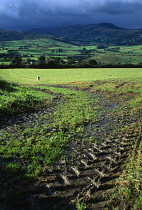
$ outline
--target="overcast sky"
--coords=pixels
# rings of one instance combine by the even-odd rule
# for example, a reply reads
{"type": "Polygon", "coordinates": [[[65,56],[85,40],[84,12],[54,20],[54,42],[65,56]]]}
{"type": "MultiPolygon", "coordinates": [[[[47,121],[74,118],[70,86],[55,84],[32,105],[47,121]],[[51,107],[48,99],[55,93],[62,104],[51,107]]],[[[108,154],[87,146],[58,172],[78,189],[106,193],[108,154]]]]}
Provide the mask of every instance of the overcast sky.
{"type": "Polygon", "coordinates": [[[0,0],[0,28],[7,29],[19,30],[23,30],[33,28],[44,28],[62,26],[77,24],[87,24],[108,23],[112,23],[118,26],[129,28],[142,28],[142,0],[0,0]]]}

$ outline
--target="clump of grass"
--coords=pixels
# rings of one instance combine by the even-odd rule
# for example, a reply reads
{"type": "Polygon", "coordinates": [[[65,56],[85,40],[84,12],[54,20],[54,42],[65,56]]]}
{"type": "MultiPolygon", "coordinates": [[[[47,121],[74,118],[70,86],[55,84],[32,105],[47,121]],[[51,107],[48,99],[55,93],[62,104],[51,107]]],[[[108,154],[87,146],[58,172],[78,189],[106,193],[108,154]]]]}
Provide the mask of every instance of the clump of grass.
{"type": "Polygon", "coordinates": [[[116,184],[117,191],[111,196],[111,199],[115,200],[117,202],[114,204],[120,205],[120,204],[122,201],[124,206],[128,206],[131,209],[136,209],[134,210],[141,209],[142,205],[142,191],[141,186],[142,180],[141,175],[142,171],[141,166],[141,161],[142,157],[141,152],[142,147],[141,136],[141,131],[139,131],[138,137],[135,142],[135,144],[133,148],[133,153],[132,151],[131,156],[128,163],[127,164],[125,169],[122,174],[117,181],[116,184]]]}
{"type": "Polygon", "coordinates": [[[24,170],[20,163],[12,162],[11,162],[7,164],[6,167],[6,171],[10,172],[9,173],[9,174],[14,175],[18,174],[18,175],[22,174],[24,170]]]}
{"type": "Polygon", "coordinates": [[[80,129],[82,133],[82,131],[83,125],[87,124],[87,123],[95,121],[98,115],[98,111],[99,107],[97,106],[96,108],[95,104],[97,100],[98,99],[91,99],[90,95],[87,94],[87,93],[80,91],[76,91],[63,88],[57,88],[49,87],[47,88],[53,91],[58,92],[59,92],[65,95],[66,99],[63,104],[59,105],[58,109],[54,114],[54,122],[55,122],[54,126],[57,127],[62,130],[63,129],[72,129],[79,132],[80,129]]]}
{"type": "Polygon", "coordinates": [[[87,207],[86,203],[83,198],[79,198],[79,196],[78,196],[75,201],[77,210],[85,210],[87,207]]]}
{"type": "Polygon", "coordinates": [[[19,86],[18,85],[13,88],[11,83],[11,87],[9,82],[9,86],[7,89],[7,87],[7,82],[3,84],[5,84],[5,88],[1,89],[0,94],[0,114],[7,113],[17,113],[25,111],[35,107],[44,103],[43,102],[45,99],[46,101],[52,98],[53,97],[48,94],[42,93],[34,90],[30,88],[19,86]]]}
{"type": "Polygon", "coordinates": [[[66,127],[67,129],[74,128],[74,129],[78,127],[80,124],[84,124],[84,125],[90,121],[94,118],[95,118],[95,115],[97,115],[97,111],[95,107],[91,107],[91,102],[86,99],[82,97],[75,97],[77,98],[69,99],[67,103],[63,103],[65,104],[61,106],[63,107],[59,109],[58,112],[54,113],[54,118],[57,125],[58,123],[59,128],[61,129],[66,127]]]}
{"type": "Polygon", "coordinates": [[[0,94],[2,94],[2,91],[6,91],[10,92],[14,91],[16,86],[18,86],[16,84],[12,83],[6,81],[1,78],[0,79],[0,94]]]}
{"type": "Polygon", "coordinates": [[[17,132],[10,133],[3,131],[0,136],[1,144],[0,152],[4,158],[12,158],[12,163],[15,156],[19,164],[23,164],[28,175],[37,176],[43,171],[45,170],[47,166],[51,165],[61,158],[64,153],[64,149],[65,145],[69,143],[69,141],[74,141],[75,137],[81,135],[84,131],[84,124],[92,121],[96,119],[98,107],[96,108],[94,99],[90,99],[90,95],[83,93],[79,91],[67,90],[64,88],[48,88],[57,93],[62,93],[64,96],[64,100],[58,103],[58,107],[52,117],[51,115],[52,121],[48,124],[43,124],[43,121],[45,120],[51,121],[49,115],[45,116],[44,113],[38,120],[38,122],[36,122],[30,127],[25,128],[24,130],[17,126],[17,132]],[[28,164],[24,162],[28,159],[28,164]]]}

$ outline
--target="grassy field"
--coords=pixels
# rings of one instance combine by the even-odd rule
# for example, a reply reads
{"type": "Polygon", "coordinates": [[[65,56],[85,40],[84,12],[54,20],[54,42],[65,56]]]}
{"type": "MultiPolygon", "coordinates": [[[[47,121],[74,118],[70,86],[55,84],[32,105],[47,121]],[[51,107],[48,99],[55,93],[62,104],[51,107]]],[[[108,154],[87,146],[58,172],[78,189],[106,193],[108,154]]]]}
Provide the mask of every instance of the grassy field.
{"type": "Polygon", "coordinates": [[[121,175],[116,184],[117,191],[111,195],[109,199],[116,200],[121,203],[122,201],[126,203],[130,202],[134,209],[140,209],[141,203],[141,194],[140,190],[141,178],[140,176],[141,170],[140,166],[141,162],[141,146],[140,135],[142,106],[142,69],[138,68],[119,68],[98,68],[94,69],[0,69],[0,80],[0,110],[2,114],[15,114],[20,111],[25,114],[27,109],[42,106],[56,107],[54,111],[44,112],[34,117],[25,125],[20,125],[14,126],[6,130],[1,131],[0,140],[1,144],[0,155],[2,162],[1,173],[2,171],[2,179],[0,183],[3,187],[3,191],[0,195],[1,200],[5,199],[12,201],[14,197],[19,196],[23,189],[36,179],[42,180],[42,175],[48,168],[61,161],[66,161],[66,149],[70,143],[87,141],[96,142],[96,137],[85,133],[85,126],[97,122],[100,118],[105,108],[99,101],[113,101],[119,104],[114,113],[109,109],[109,114],[119,118],[118,126],[114,133],[124,132],[130,129],[134,134],[139,135],[135,138],[134,151],[131,156],[124,171],[121,175]],[[125,121],[129,120],[129,116],[135,117],[136,113],[138,117],[136,123],[126,126],[125,121]],[[102,96],[103,100],[95,98],[98,90],[102,96]],[[42,80],[35,81],[38,74],[42,80]],[[64,87],[69,85],[70,89],[64,87]],[[86,92],[80,90],[91,90],[86,92]],[[30,86],[38,89],[31,89],[30,86]]]}
{"type": "Polygon", "coordinates": [[[69,43],[66,43],[51,39],[36,39],[34,40],[27,40],[5,41],[5,47],[3,48],[1,48],[1,53],[5,53],[9,50],[14,50],[19,51],[17,52],[21,54],[23,60],[27,60],[26,59],[31,57],[32,55],[32,59],[36,60],[39,56],[44,54],[46,56],[57,56],[55,55],[62,56],[68,56],[73,55],[79,53],[79,49],[80,51],[83,47],[76,46],[69,43]],[[58,49],[63,49],[63,52],[58,53],[58,49]]]}
{"type": "Polygon", "coordinates": [[[1,69],[0,72],[0,76],[5,80],[15,82],[21,84],[33,84],[31,85],[40,84],[58,84],[76,82],[89,82],[99,80],[114,80],[119,79],[124,80],[137,80],[141,81],[142,79],[142,69],[140,68],[103,68],[87,69],[83,68],[85,69],[5,69],[1,69]],[[40,81],[36,81],[37,74],[41,77],[40,81]]]}
{"type": "MultiPolygon", "coordinates": [[[[42,39],[26,40],[7,41],[0,43],[0,53],[6,53],[10,50],[16,50],[22,56],[22,60],[26,62],[27,59],[31,58],[32,60],[36,60],[39,56],[44,54],[47,57],[52,56],[56,56],[61,57],[65,59],[69,56],[73,56],[75,55],[80,56],[81,54],[81,50],[85,47],[87,51],[91,50],[88,56],[86,53],[86,61],[89,59],[94,59],[100,64],[137,64],[141,63],[142,59],[142,47],[141,45],[131,46],[109,46],[109,48],[105,50],[106,49],[97,49],[97,45],[87,46],[89,45],[83,46],[75,45],[68,43],[62,42],[58,40],[48,39],[40,38],[42,39]],[[62,52],[59,52],[59,49],[62,49],[62,52]],[[115,50],[115,48],[119,48],[119,50],[115,50]],[[3,44],[4,42],[4,46],[3,48],[3,44]]],[[[4,58],[0,59],[0,64],[5,63],[9,64],[10,61],[7,57],[6,61],[4,58]]]]}

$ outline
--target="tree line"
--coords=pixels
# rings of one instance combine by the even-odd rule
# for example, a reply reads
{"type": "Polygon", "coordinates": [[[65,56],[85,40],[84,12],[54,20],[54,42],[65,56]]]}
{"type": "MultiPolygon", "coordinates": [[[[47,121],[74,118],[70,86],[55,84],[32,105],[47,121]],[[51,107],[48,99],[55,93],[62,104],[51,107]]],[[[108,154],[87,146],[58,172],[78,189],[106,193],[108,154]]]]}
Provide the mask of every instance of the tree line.
{"type": "Polygon", "coordinates": [[[137,67],[141,68],[142,67],[142,63],[138,64],[106,64],[96,63],[98,62],[94,59],[91,59],[85,49],[84,48],[80,55],[69,56],[65,59],[63,59],[60,57],[51,57],[51,56],[46,58],[44,55],[39,56],[37,60],[36,60],[29,58],[25,60],[23,60],[21,55],[19,54],[14,54],[10,57],[11,61],[10,64],[1,64],[0,67],[1,69],[16,68],[46,68],[44,69],[64,68],[102,68],[106,67],[109,68],[113,67],[118,68],[124,67],[123,68],[137,67]]]}

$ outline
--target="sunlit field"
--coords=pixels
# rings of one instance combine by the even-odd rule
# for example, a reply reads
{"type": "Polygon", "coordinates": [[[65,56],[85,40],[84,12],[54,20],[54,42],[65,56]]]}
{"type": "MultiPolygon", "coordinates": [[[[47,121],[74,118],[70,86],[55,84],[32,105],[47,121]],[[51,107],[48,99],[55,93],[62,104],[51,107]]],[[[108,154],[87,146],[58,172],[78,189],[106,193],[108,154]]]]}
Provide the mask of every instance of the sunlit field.
{"type": "MultiPolygon", "coordinates": [[[[73,178],[75,189],[70,189],[70,195],[75,192],[81,192],[89,186],[88,181],[91,180],[90,185],[94,191],[91,200],[96,206],[96,198],[102,205],[102,200],[109,201],[107,209],[118,209],[117,207],[123,200],[125,207],[127,203],[131,204],[130,209],[141,209],[141,162],[142,98],[142,68],[79,68],[75,69],[0,69],[0,116],[1,122],[0,139],[1,177],[0,184],[3,190],[0,196],[4,206],[16,205],[18,200],[20,208],[23,207],[23,199],[27,204],[35,192],[39,197],[45,193],[44,184],[48,190],[51,183],[56,191],[55,197],[62,196],[68,193],[69,186],[66,177],[73,178]],[[63,178],[63,191],[59,190],[63,178]],[[94,179],[95,172],[100,179],[94,179]],[[82,176],[86,182],[82,186],[82,176]],[[96,194],[101,190],[102,195],[100,201],[100,194],[96,194]],[[40,80],[37,80],[37,76],[40,76],[40,80]]],[[[89,205],[85,190],[85,195],[81,196],[83,200],[79,200],[79,193],[74,200],[74,204],[77,210],[84,209],[89,205]]],[[[47,199],[47,206],[51,198],[55,202],[51,194],[47,199]]]]}
{"type": "Polygon", "coordinates": [[[142,69],[140,68],[87,68],[89,69],[83,68],[79,68],[77,69],[1,69],[0,72],[0,77],[5,80],[15,82],[21,84],[33,84],[31,85],[38,84],[58,84],[76,82],[89,82],[99,80],[110,80],[114,79],[137,80],[142,80],[142,69]],[[37,76],[40,76],[40,80],[38,82],[36,79],[37,76]]]}

